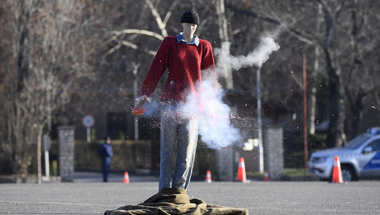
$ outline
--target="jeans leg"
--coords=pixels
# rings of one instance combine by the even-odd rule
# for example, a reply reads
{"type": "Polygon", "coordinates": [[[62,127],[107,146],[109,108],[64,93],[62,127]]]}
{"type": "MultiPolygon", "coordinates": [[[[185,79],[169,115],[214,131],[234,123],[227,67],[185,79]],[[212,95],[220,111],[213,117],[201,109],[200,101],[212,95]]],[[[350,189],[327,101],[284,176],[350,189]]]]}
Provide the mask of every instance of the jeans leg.
{"type": "Polygon", "coordinates": [[[103,158],[102,164],[103,174],[103,182],[107,182],[108,181],[108,177],[110,169],[111,162],[111,158],[103,158]]]}
{"type": "Polygon", "coordinates": [[[172,167],[173,158],[175,142],[176,142],[177,126],[174,110],[171,108],[175,108],[169,101],[165,101],[161,108],[162,108],[161,113],[161,119],[160,142],[161,152],[160,161],[160,165],[159,188],[160,191],[163,188],[170,188],[171,171],[172,167]]]}
{"type": "Polygon", "coordinates": [[[197,145],[198,137],[198,118],[193,118],[185,122],[181,125],[178,139],[177,156],[176,164],[174,170],[173,183],[172,188],[180,188],[187,189],[189,185],[191,179],[195,157],[197,145]]]}
{"type": "Polygon", "coordinates": [[[104,157],[102,160],[102,170],[103,182],[106,182],[107,178],[106,173],[106,163],[104,157]]]}

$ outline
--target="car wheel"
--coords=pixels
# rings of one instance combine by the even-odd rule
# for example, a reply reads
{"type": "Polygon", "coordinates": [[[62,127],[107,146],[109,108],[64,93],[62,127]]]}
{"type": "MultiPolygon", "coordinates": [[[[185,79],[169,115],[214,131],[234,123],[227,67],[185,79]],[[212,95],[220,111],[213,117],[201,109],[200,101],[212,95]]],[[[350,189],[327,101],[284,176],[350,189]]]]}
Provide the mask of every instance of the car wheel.
{"type": "Polygon", "coordinates": [[[356,181],[356,177],[354,169],[350,166],[348,165],[342,165],[341,168],[342,175],[343,181],[356,181]]]}

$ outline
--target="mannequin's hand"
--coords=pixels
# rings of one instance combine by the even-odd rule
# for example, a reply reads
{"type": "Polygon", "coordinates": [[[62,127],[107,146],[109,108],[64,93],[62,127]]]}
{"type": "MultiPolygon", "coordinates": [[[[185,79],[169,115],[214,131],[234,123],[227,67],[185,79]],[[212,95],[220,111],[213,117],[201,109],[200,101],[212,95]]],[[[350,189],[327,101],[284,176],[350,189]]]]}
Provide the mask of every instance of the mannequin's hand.
{"type": "Polygon", "coordinates": [[[143,108],[139,108],[137,107],[133,109],[132,113],[137,116],[140,116],[144,114],[145,113],[145,109],[143,108]]]}
{"type": "Polygon", "coordinates": [[[150,98],[145,95],[142,96],[136,99],[136,106],[134,107],[138,108],[142,108],[147,101],[150,102],[151,102],[151,98],[150,98]]]}
{"type": "Polygon", "coordinates": [[[146,109],[142,108],[147,101],[150,102],[151,102],[151,98],[150,98],[145,95],[142,96],[136,99],[136,105],[132,112],[134,114],[137,116],[140,116],[144,114],[146,109]]]}

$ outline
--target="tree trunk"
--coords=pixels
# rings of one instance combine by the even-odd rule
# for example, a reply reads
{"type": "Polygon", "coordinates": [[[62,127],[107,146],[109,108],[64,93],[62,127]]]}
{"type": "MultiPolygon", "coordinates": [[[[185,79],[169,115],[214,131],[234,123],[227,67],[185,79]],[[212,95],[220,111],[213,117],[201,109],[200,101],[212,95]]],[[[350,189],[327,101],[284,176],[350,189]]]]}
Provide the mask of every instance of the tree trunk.
{"type": "Polygon", "coordinates": [[[341,9],[340,9],[333,14],[328,11],[325,12],[326,28],[326,33],[325,44],[323,48],[324,50],[326,62],[326,68],[329,79],[330,97],[330,119],[326,142],[327,148],[340,147],[345,141],[345,134],[344,130],[345,114],[344,97],[343,99],[344,91],[344,85],[342,79],[341,68],[337,59],[335,50],[331,49],[330,45],[336,25],[336,21],[344,4],[344,1],[342,1],[341,9]]]}
{"type": "Polygon", "coordinates": [[[344,91],[344,87],[342,83],[341,76],[341,70],[337,62],[335,64],[338,66],[333,67],[333,62],[334,60],[331,55],[331,50],[325,48],[325,53],[327,66],[327,70],[329,75],[330,101],[330,114],[329,116],[330,120],[329,124],[329,128],[327,132],[327,140],[326,140],[328,148],[338,147],[342,146],[345,141],[345,132],[344,130],[345,114],[344,97],[343,99],[344,91]]]}
{"type": "MultiPolygon", "coordinates": [[[[230,51],[230,44],[228,34],[228,24],[225,13],[225,7],[224,0],[217,0],[215,6],[216,4],[216,10],[218,17],[219,34],[221,42],[222,57],[224,57],[221,59],[229,59],[230,51]]],[[[222,64],[221,68],[223,71],[224,76],[226,84],[225,88],[231,90],[234,88],[232,72],[231,63],[227,60],[223,62],[219,62],[217,63],[222,64]]]]}
{"type": "MultiPolygon", "coordinates": [[[[310,106],[310,114],[309,129],[309,133],[311,134],[315,134],[316,108],[316,96],[317,86],[316,88],[317,82],[317,77],[319,65],[320,49],[320,48],[317,44],[315,47],[315,53],[314,70],[311,76],[312,80],[311,79],[311,84],[310,103],[309,108],[310,106]]],[[[322,6],[323,5],[319,4],[318,9],[318,15],[317,20],[316,33],[318,34],[320,30],[321,17],[322,11],[322,6]]]]}
{"type": "Polygon", "coordinates": [[[359,136],[359,128],[362,116],[362,114],[361,110],[355,109],[357,110],[353,113],[354,115],[354,119],[352,121],[352,125],[351,123],[352,127],[351,138],[356,137],[358,134],[359,136]]]}
{"type": "Polygon", "coordinates": [[[352,121],[352,126],[351,137],[349,138],[357,137],[355,136],[359,135],[359,129],[362,117],[362,111],[364,107],[363,104],[363,98],[365,98],[366,94],[361,91],[360,90],[357,94],[357,96],[355,102],[352,102],[351,99],[348,99],[351,104],[351,109],[353,113],[353,117],[354,117],[352,121]]]}

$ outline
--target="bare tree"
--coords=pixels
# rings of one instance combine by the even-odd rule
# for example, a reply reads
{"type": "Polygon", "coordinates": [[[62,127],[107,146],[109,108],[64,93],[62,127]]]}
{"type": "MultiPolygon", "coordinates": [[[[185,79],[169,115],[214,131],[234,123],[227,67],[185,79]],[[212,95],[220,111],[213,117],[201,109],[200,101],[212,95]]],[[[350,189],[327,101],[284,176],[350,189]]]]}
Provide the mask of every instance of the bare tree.
{"type": "Polygon", "coordinates": [[[41,182],[40,154],[41,148],[41,139],[44,128],[51,118],[53,111],[58,107],[69,100],[71,90],[78,79],[86,75],[88,68],[86,62],[88,56],[91,52],[91,46],[84,41],[86,35],[83,28],[92,23],[88,20],[84,20],[81,15],[84,9],[85,5],[80,2],[52,1],[33,1],[7,1],[7,8],[13,12],[9,14],[9,34],[11,39],[6,45],[12,47],[8,60],[7,71],[8,91],[3,91],[6,95],[7,127],[7,141],[3,143],[11,156],[13,172],[24,177],[27,173],[27,168],[32,158],[36,156],[37,164],[38,181],[41,182]]]}
{"type": "Polygon", "coordinates": [[[378,49],[380,41],[375,35],[380,31],[375,22],[380,19],[375,14],[378,12],[372,8],[376,8],[380,5],[374,2],[365,2],[353,0],[349,6],[349,13],[347,13],[347,24],[346,24],[349,34],[347,41],[349,45],[349,56],[347,60],[347,71],[344,79],[348,81],[345,85],[345,89],[348,105],[354,117],[351,117],[352,123],[351,136],[354,137],[359,134],[359,128],[365,106],[366,101],[370,101],[369,98],[374,92],[378,90],[377,83],[379,79],[378,70],[374,63],[377,60],[373,57],[378,49]]]}
{"type": "MultiPolygon", "coordinates": [[[[321,50],[321,59],[315,53],[315,58],[319,60],[318,65],[318,79],[313,79],[318,81],[320,85],[324,85],[323,79],[327,80],[329,101],[327,106],[329,107],[329,128],[327,131],[327,141],[328,147],[340,146],[346,142],[346,134],[345,129],[348,111],[351,110],[355,118],[352,125],[353,136],[358,134],[359,125],[364,102],[367,96],[376,89],[374,81],[378,80],[377,70],[372,63],[376,61],[373,57],[379,41],[373,34],[379,31],[375,23],[378,18],[375,14],[378,6],[376,2],[367,2],[352,0],[340,0],[330,1],[320,0],[317,2],[310,1],[300,2],[295,2],[287,1],[279,3],[270,2],[259,4],[261,10],[257,10],[262,15],[278,21],[288,33],[292,35],[300,41],[321,50]],[[321,6],[324,16],[320,24],[314,23],[320,19],[313,19],[316,16],[307,16],[304,14],[318,14],[321,6]],[[320,33],[310,26],[316,26],[321,25],[320,33]],[[325,74],[321,68],[324,68],[325,74]]],[[[324,98],[319,97],[320,100],[324,98]]]]}
{"type": "Polygon", "coordinates": [[[340,50],[335,47],[338,43],[335,39],[336,27],[342,11],[345,7],[345,1],[327,1],[321,0],[319,2],[322,6],[325,17],[324,21],[325,29],[325,35],[315,34],[314,29],[306,26],[313,22],[306,18],[304,14],[293,13],[295,10],[299,10],[303,13],[306,12],[305,8],[307,7],[312,8],[313,14],[318,10],[319,4],[308,2],[303,3],[297,2],[293,4],[289,2],[285,2],[275,5],[273,1],[268,8],[263,7],[262,14],[279,22],[287,32],[294,36],[301,41],[310,45],[320,47],[324,55],[324,61],[328,78],[328,83],[330,95],[330,121],[327,138],[328,147],[339,146],[345,141],[345,134],[344,130],[345,114],[344,96],[345,92],[344,85],[342,78],[342,67],[338,56],[340,50]]]}
{"type": "MultiPolygon", "coordinates": [[[[155,20],[160,33],[157,33],[149,30],[143,29],[133,29],[113,30],[110,35],[103,44],[107,44],[115,41],[119,42],[115,45],[105,53],[105,56],[111,54],[123,46],[126,46],[133,49],[141,49],[139,46],[127,40],[124,40],[123,37],[128,34],[146,35],[147,36],[153,37],[161,41],[168,35],[166,30],[169,19],[172,13],[178,2],[178,0],[174,1],[169,9],[163,19],[153,4],[151,0],[145,0],[145,4],[149,7],[150,11],[153,16],[155,20]]],[[[143,49],[142,50],[147,53],[154,56],[156,54],[156,50],[143,49]]]]}

